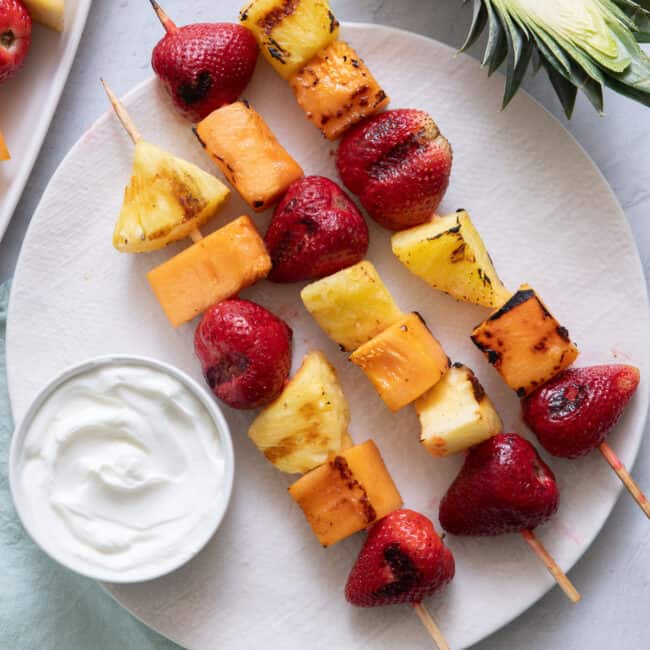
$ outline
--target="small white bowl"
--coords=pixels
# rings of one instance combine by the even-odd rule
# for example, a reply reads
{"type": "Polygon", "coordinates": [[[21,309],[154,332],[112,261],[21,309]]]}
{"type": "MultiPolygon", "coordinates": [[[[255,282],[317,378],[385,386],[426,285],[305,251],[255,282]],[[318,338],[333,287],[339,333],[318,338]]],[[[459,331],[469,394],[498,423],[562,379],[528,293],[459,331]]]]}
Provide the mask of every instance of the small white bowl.
{"type": "Polygon", "coordinates": [[[170,573],[186,563],[199,553],[212,537],[223,520],[231,498],[234,476],[234,455],[230,429],[220,408],[211,395],[193,379],[173,366],[150,358],[130,355],[110,355],[93,358],[65,370],[48,382],[35,398],[19,425],[15,429],[12,439],[9,459],[10,487],[14,504],[23,525],[35,543],[52,558],[69,569],[87,577],[114,583],[135,583],[154,579],[170,573]],[[67,556],[63,559],[44,539],[44,532],[30,525],[29,506],[18,476],[19,463],[27,434],[36,414],[53,392],[71,378],[97,368],[111,365],[137,365],[151,368],[168,375],[182,383],[203,405],[216,426],[224,454],[223,498],[216,502],[211,527],[207,528],[204,537],[193,541],[194,552],[181,558],[174,558],[153,568],[147,567],[141,572],[130,570],[128,578],[108,569],[89,570],[85,562],[76,563],[67,556]]]}

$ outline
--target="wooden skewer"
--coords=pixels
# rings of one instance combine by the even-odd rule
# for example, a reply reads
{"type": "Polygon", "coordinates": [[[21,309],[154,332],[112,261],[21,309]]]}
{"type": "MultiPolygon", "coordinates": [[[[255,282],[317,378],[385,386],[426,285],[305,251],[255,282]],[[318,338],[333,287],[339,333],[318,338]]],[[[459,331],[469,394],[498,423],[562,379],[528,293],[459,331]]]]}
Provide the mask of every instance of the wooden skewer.
{"type": "Polygon", "coordinates": [[[438,626],[426,608],[420,603],[414,603],[412,606],[419,618],[439,650],[451,650],[447,642],[438,626]]]}
{"type": "Polygon", "coordinates": [[[536,536],[532,530],[526,530],[521,533],[523,537],[532,549],[542,561],[563,591],[572,602],[576,603],[580,601],[581,597],[578,591],[561,569],[536,536]]]}
{"type": "MultiPolygon", "coordinates": [[[[136,144],[143,139],[135,124],[123,105],[116,96],[103,78],[99,78],[108,97],[112,107],[117,117],[134,144],[136,144]]],[[[194,243],[200,241],[203,237],[199,230],[196,228],[190,232],[189,236],[194,243]]]]}
{"type": "Polygon", "coordinates": [[[607,442],[604,442],[599,445],[599,450],[637,503],[648,518],[650,518],[650,503],[645,495],[607,442]]]}

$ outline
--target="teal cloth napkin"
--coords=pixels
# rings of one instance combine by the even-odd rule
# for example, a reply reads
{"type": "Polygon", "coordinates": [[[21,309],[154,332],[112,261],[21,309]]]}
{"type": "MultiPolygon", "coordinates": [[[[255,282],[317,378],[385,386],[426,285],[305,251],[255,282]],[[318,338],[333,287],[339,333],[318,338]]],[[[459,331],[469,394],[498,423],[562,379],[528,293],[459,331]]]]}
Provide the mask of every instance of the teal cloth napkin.
{"type": "Polygon", "coordinates": [[[160,636],[139,622],[123,609],[94,581],[78,576],[49,559],[32,541],[22,527],[13,506],[8,481],[8,454],[13,427],[6,387],[5,358],[5,331],[9,284],[0,285],[0,649],[25,650],[178,650],[178,646],[160,636]]]}

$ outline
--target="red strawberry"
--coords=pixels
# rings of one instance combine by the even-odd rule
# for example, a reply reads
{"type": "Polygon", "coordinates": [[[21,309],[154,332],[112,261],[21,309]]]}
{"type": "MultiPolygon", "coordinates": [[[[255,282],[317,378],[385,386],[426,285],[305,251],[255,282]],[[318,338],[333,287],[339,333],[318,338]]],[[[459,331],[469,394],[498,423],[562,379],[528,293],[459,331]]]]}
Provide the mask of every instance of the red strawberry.
{"type": "Polygon", "coordinates": [[[32,20],[28,11],[20,0],[0,0],[0,84],[15,74],[22,65],[30,47],[31,42],[32,20]]]}
{"type": "Polygon", "coordinates": [[[367,252],[369,237],[367,225],[356,206],[344,191],[334,181],[318,176],[309,176],[300,179],[291,184],[282,200],[277,206],[265,237],[265,242],[273,263],[273,267],[268,277],[274,282],[294,282],[321,278],[361,261],[367,252]]]}
{"type": "Polygon", "coordinates": [[[195,332],[195,351],[201,362],[205,378],[215,395],[233,408],[242,409],[256,408],[268,403],[277,397],[286,382],[291,364],[291,349],[292,331],[286,323],[258,304],[243,299],[229,299],[212,306],[204,315],[195,332]]]}
{"type": "Polygon", "coordinates": [[[447,189],[452,165],[452,152],[450,144],[441,134],[433,119],[425,112],[413,109],[388,110],[372,117],[348,132],[343,139],[338,150],[337,165],[341,178],[348,189],[359,196],[363,206],[374,220],[383,226],[392,230],[399,230],[417,225],[429,220],[435,212],[447,189]]]}
{"type": "Polygon", "coordinates": [[[552,471],[541,459],[533,446],[518,434],[510,433],[497,435],[470,449],[459,473],[441,502],[439,516],[442,527],[452,534],[478,536],[495,535],[532,529],[546,522],[557,510],[559,503],[559,491],[552,471]]]}
{"type": "Polygon", "coordinates": [[[568,369],[557,375],[522,401],[524,419],[545,449],[554,456],[573,458],[586,454],[602,443],[636,390],[640,380],[640,374],[637,368],[626,365],[604,365],[584,368],[568,369]]]}
{"type": "Polygon", "coordinates": [[[354,605],[364,607],[403,603],[418,603],[446,585],[454,577],[455,567],[453,555],[437,534],[431,521],[423,515],[412,510],[402,509],[393,512],[372,526],[358,558],[349,575],[345,591],[346,599],[354,605]]]}
{"type": "Polygon", "coordinates": [[[150,0],[168,34],[154,48],[152,58],[153,69],[162,81],[179,111],[189,120],[198,122],[219,107],[237,100],[251,79],[257,59],[259,49],[253,34],[241,25],[230,23],[201,23],[177,27],[162,10],[155,0],[150,0]]]}

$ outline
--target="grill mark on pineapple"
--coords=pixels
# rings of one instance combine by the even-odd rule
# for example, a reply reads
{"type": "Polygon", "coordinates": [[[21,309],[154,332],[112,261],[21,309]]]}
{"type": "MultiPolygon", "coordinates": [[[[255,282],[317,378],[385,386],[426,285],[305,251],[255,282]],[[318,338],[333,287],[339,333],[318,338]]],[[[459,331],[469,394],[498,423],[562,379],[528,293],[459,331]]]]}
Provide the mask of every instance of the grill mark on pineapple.
{"type": "Polygon", "coordinates": [[[207,202],[203,199],[196,196],[192,191],[191,185],[177,176],[163,176],[162,179],[169,182],[171,191],[174,196],[184,211],[183,222],[186,222],[194,218],[206,208],[207,202]]]}
{"type": "MultiPolygon", "coordinates": [[[[261,17],[256,23],[269,38],[274,29],[295,12],[301,0],[285,0],[282,4],[274,8],[269,12],[261,17]]],[[[280,52],[286,53],[287,52],[270,37],[269,42],[280,52]]],[[[269,47],[269,52],[273,55],[270,51],[269,47]]]]}
{"type": "Polygon", "coordinates": [[[339,22],[331,10],[328,10],[328,17],[330,22],[329,27],[329,32],[332,33],[336,30],[335,29],[339,27],[339,22]]]}
{"type": "Polygon", "coordinates": [[[369,499],[366,491],[363,487],[354,477],[345,458],[341,456],[337,456],[330,462],[330,466],[333,470],[338,472],[342,481],[346,483],[348,488],[352,493],[357,488],[361,493],[358,499],[362,509],[361,513],[368,525],[377,518],[376,512],[369,499]]]}
{"type": "Polygon", "coordinates": [[[468,374],[468,378],[472,386],[472,391],[475,399],[477,403],[481,403],[484,399],[486,397],[486,393],[484,388],[474,373],[467,367],[468,374]]]}

